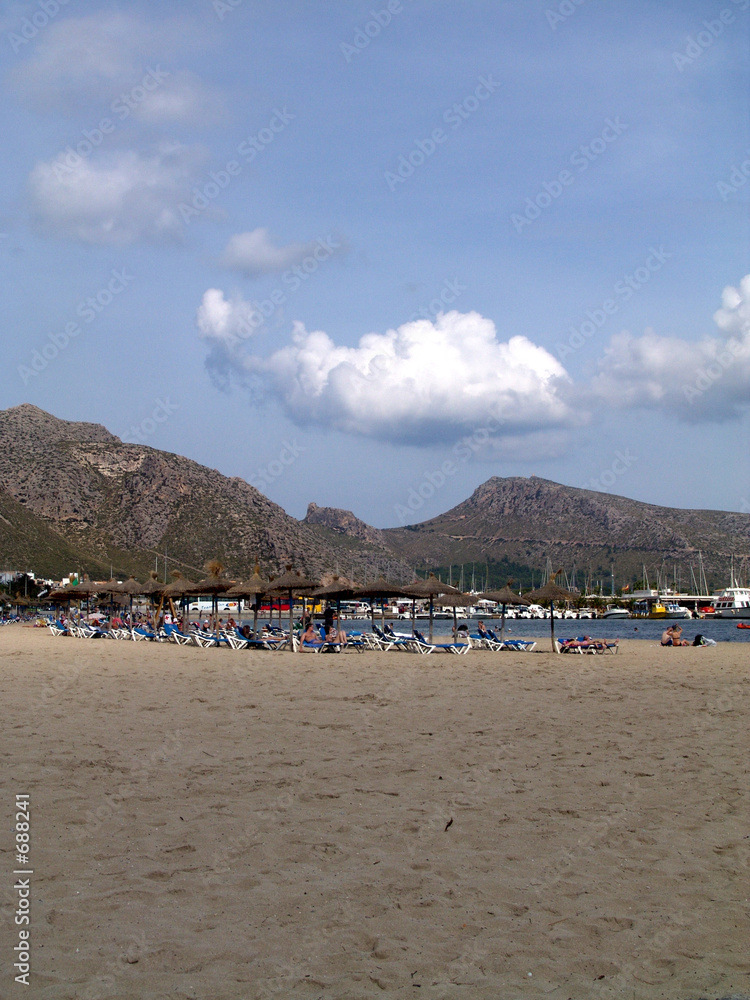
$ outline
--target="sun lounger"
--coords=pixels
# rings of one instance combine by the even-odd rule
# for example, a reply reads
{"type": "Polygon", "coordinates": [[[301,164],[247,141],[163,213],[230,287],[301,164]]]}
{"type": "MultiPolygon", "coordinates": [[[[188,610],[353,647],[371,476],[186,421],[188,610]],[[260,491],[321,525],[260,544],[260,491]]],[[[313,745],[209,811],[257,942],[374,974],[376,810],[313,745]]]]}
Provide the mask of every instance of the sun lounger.
{"type": "Polygon", "coordinates": [[[415,639],[414,644],[417,650],[423,654],[429,654],[436,650],[462,655],[467,653],[471,647],[469,643],[458,643],[454,642],[448,643],[429,643],[419,631],[415,631],[415,639]]]}

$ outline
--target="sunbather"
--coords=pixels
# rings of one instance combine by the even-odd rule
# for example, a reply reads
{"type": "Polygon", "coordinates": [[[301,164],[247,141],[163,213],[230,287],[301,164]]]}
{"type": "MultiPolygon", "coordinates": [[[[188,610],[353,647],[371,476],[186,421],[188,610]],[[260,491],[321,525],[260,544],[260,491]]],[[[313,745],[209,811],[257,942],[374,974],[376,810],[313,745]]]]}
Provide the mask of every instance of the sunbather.
{"type": "Polygon", "coordinates": [[[682,639],[682,628],[678,625],[671,625],[665,629],[662,634],[661,641],[661,646],[688,646],[690,642],[682,639]]]}

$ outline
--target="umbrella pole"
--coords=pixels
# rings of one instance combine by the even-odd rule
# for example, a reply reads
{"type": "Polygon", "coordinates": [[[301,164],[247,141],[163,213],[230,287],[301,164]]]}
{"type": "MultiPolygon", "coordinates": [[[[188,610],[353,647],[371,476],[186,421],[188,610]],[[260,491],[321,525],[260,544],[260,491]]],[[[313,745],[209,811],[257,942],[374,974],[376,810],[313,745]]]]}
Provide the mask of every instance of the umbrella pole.
{"type": "Polygon", "coordinates": [[[432,645],[433,639],[433,620],[434,600],[434,596],[430,593],[429,616],[429,640],[432,645]]]}
{"type": "Polygon", "coordinates": [[[551,624],[551,637],[552,651],[557,653],[557,649],[555,644],[554,623],[554,602],[550,600],[551,624]]]}
{"type": "Polygon", "coordinates": [[[501,613],[501,642],[504,638],[505,620],[506,606],[503,602],[501,613]]]}
{"type": "Polygon", "coordinates": [[[415,614],[416,598],[412,598],[412,609],[411,618],[412,634],[413,638],[415,634],[415,614]]]}
{"type": "Polygon", "coordinates": [[[260,595],[256,594],[255,596],[253,612],[253,637],[257,639],[257,630],[258,608],[258,600],[260,595]]]}
{"type": "Polygon", "coordinates": [[[293,601],[292,592],[290,588],[289,595],[289,634],[292,651],[297,651],[297,647],[295,645],[293,626],[293,601]]]}

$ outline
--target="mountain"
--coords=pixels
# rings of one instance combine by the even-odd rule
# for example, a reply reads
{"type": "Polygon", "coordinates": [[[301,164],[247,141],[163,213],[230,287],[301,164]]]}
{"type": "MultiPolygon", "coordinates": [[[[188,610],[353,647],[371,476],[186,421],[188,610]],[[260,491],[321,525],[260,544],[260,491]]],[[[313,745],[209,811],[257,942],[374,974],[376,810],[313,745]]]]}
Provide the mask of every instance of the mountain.
{"type": "Polygon", "coordinates": [[[460,504],[435,518],[401,528],[375,529],[349,511],[310,504],[304,521],[296,520],[242,479],[230,478],[186,458],[145,446],[124,443],[101,425],[60,420],[27,403],[0,412],[0,569],[28,569],[53,577],[78,569],[100,578],[113,570],[142,576],[167,554],[169,565],[195,578],[209,558],[218,558],[235,578],[249,575],[257,558],[266,573],[278,573],[286,562],[317,577],[333,571],[362,581],[381,573],[395,582],[408,582],[416,569],[444,571],[463,563],[489,567],[492,586],[510,576],[524,584],[548,564],[577,572],[579,585],[587,577],[608,577],[613,562],[618,583],[639,579],[644,563],[653,584],[660,569],[670,580],[677,565],[684,585],[691,583],[690,567],[697,573],[700,553],[711,584],[727,584],[730,558],[750,552],[750,515],[717,511],[673,509],[563,485],[535,477],[491,478],[460,504]]]}
{"type": "Polygon", "coordinates": [[[323,526],[338,534],[363,541],[377,547],[386,547],[387,543],[382,531],[367,524],[358,518],[350,511],[336,508],[320,507],[312,501],[308,506],[306,516],[303,523],[323,526]]]}
{"type": "MultiPolygon", "coordinates": [[[[242,479],[226,477],[189,459],[142,445],[127,444],[100,425],[60,420],[36,407],[26,404],[0,412],[0,486],[27,516],[46,526],[47,534],[40,530],[33,570],[55,576],[79,567],[100,576],[100,567],[112,564],[117,572],[143,573],[154,566],[155,556],[167,553],[170,565],[194,576],[209,558],[217,558],[237,577],[251,574],[256,558],[268,572],[278,573],[286,562],[317,576],[342,564],[343,570],[362,576],[387,571],[394,577],[409,579],[412,571],[382,546],[339,534],[323,525],[300,523],[242,479]]],[[[19,548],[0,549],[0,562],[21,557],[19,548]]]]}
{"type": "Polygon", "coordinates": [[[750,515],[708,510],[681,510],[644,503],[622,497],[562,485],[536,477],[492,478],[477,488],[469,498],[444,514],[404,528],[384,529],[381,534],[393,550],[417,566],[446,567],[460,563],[494,563],[542,569],[549,558],[554,569],[576,567],[580,584],[588,571],[608,576],[614,561],[618,580],[640,578],[644,563],[653,584],[660,567],[671,580],[674,565],[678,563],[683,584],[691,583],[690,566],[698,573],[698,556],[701,552],[707,574],[717,585],[727,585],[730,558],[750,552],[750,515]]]}

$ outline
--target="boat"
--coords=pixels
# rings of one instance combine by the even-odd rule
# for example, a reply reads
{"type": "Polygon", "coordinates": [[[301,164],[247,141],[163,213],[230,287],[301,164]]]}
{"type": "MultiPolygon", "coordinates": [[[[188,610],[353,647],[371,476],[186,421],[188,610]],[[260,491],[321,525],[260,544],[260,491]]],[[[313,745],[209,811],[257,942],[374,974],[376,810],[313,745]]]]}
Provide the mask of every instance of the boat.
{"type": "Polygon", "coordinates": [[[639,601],[634,604],[633,611],[633,616],[637,617],[653,619],[684,619],[693,617],[691,611],[687,608],[674,602],[670,602],[660,600],[650,606],[647,601],[639,601]]]}
{"type": "Polygon", "coordinates": [[[738,622],[736,626],[739,629],[750,629],[750,623],[740,622],[738,622]]]}
{"type": "Polygon", "coordinates": [[[602,616],[603,618],[612,619],[622,619],[630,617],[630,612],[628,609],[619,607],[612,605],[608,605],[602,616]]]}
{"type": "Polygon", "coordinates": [[[729,618],[750,619],[750,589],[732,586],[723,590],[714,600],[714,618],[729,618]]]}

